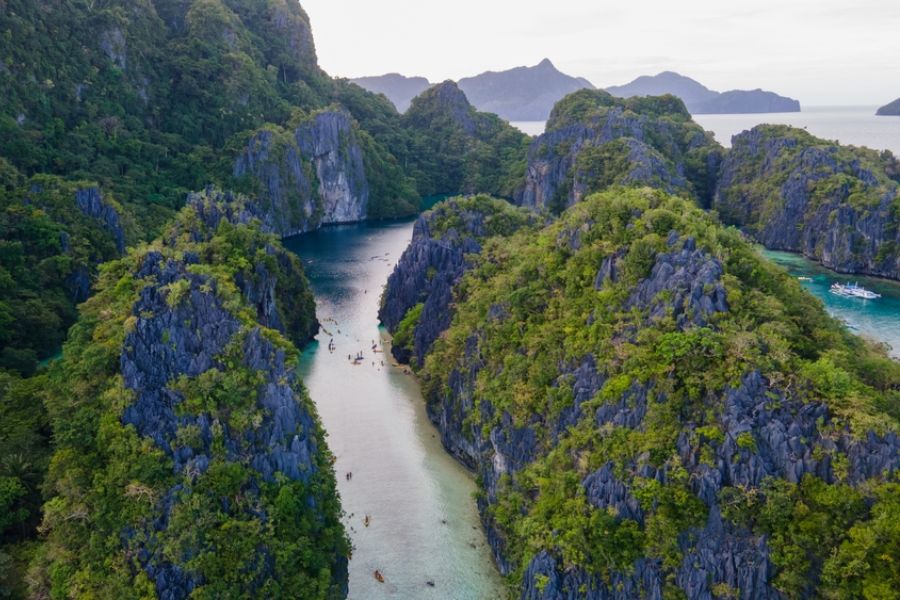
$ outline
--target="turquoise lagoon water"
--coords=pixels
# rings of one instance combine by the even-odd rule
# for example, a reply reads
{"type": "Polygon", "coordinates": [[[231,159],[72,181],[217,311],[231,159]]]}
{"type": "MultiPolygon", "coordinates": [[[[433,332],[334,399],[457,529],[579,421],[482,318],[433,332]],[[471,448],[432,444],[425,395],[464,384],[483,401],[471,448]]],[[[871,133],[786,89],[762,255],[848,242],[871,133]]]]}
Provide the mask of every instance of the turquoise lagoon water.
{"type": "Polygon", "coordinates": [[[802,281],[802,285],[822,302],[831,315],[845,322],[853,332],[889,345],[891,355],[900,359],[900,284],[886,280],[837,274],[799,255],[790,253],[761,250],[762,254],[787,269],[793,277],[808,277],[812,281],[802,281]],[[881,299],[867,300],[838,296],[830,293],[829,288],[833,282],[855,282],[882,295],[881,299]]]}
{"type": "Polygon", "coordinates": [[[357,600],[398,599],[473,600],[505,598],[502,580],[495,567],[479,521],[473,496],[476,488],[473,477],[445,452],[425,412],[424,402],[416,379],[391,362],[389,353],[372,353],[372,342],[382,348],[384,332],[378,327],[377,314],[382,287],[411,238],[412,222],[332,227],[286,240],[285,245],[300,256],[315,292],[323,332],[302,354],[300,370],[328,434],[328,443],[335,456],[339,489],[354,550],[350,565],[350,598],[357,600]],[[352,365],[347,356],[362,351],[366,358],[361,365],[352,365]],[[385,583],[375,581],[374,570],[382,572],[385,583]],[[327,345],[333,339],[337,350],[330,352],[327,345]]]}

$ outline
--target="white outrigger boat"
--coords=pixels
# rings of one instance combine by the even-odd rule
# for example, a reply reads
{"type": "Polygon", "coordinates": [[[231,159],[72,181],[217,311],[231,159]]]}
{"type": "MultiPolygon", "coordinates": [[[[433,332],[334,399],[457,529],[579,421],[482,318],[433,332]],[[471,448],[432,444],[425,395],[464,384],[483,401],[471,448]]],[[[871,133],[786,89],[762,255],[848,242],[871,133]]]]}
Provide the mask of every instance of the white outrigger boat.
{"type": "Polygon", "coordinates": [[[876,299],[881,298],[881,295],[866,289],[858,285],[857,283],[849,284],[833,283],[830,289],[830,292],[836,295],[847,297],[852,297],[864,299],[876,299]]]}

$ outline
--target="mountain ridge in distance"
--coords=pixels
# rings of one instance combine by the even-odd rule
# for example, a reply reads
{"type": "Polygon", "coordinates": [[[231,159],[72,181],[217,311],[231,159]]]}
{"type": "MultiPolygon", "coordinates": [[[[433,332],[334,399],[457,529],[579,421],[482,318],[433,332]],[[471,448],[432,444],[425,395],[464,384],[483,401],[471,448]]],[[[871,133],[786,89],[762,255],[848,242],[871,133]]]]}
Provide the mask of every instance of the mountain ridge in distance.
{"type": "MultiPolygon", "coordinates": [[[[487,71],[475,76],[463,78],[458,81],[458,85],[478,111],[494,113],[510,121],[538,121],[547,119],[554,104],[568,94],[585,88],[594,89],[593,85],[586,78],[570,76],[559,71],[549,59],[545,58],[535,66],[522,66],[500,71],[487,71]]],[[[385,94],[401,113],[407,110],[412,99],[433,85],[427,79],[420,77],[407,77],[394,73],[380,76],[356,78],[349,80],[372,92],[385,94]]]]}
{"type": "Polygon", "coordinates": [[[753,90],[732,90],[721,92],[711,90],[696,80],[672,71],[665,71],[653,76],[642,76],[624,85],[607,87],[606,91],[615,96],[624,97],[672,94],[682,99],[692,114],[739,114],[785,112],[801,112],[800,101],[757,88],[753,90]]]}

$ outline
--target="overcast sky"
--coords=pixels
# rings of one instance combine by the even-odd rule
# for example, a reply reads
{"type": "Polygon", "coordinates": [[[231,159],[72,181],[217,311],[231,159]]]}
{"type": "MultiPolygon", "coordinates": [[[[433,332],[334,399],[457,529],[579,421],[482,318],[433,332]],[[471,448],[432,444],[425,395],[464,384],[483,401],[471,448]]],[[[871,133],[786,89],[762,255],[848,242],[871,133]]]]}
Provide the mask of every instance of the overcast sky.
{"type": "Polygon", "coordinates": [[[321,66],[332,75],[350,77],[397,72],[440,81],[523,65],[533,65],[547,56],[565,73],[585,77],[600,87],[627,82],[639,75],[674,69],[720,91],[761,87],[799,99],[804,105],[881,105],[900,96],[900,0],[617,0],[300,0],[311,18],[321,66]]]}

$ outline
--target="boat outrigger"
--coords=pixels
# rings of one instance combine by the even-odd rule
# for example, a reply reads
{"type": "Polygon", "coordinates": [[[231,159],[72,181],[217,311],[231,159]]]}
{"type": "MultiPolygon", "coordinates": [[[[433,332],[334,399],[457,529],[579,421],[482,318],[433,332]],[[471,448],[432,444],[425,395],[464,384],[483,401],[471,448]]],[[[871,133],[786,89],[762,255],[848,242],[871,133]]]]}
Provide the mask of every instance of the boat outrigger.
{"type": "Polygon", "coordinates": [[[835,295],[865,299],[876,299],[881,298],[881,295],[866,289],[858,285],[857,283],[849,284],[833,283],[830,289],[830,292],[835,295]]]}

